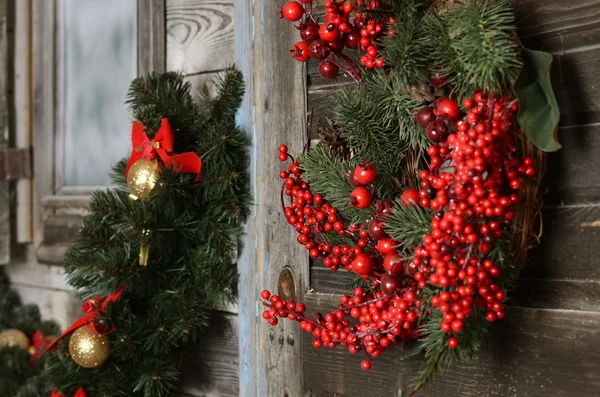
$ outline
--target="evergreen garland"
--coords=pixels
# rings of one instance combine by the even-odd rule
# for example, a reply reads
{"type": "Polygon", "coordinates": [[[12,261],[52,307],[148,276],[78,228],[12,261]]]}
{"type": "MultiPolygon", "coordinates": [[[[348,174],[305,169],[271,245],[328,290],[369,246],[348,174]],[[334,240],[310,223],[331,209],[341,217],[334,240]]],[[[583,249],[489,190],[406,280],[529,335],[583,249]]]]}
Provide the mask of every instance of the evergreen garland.
{"type": "Polygon", "coordinates": [[[53,390],[71,397],[80,386],[88,396],[115,396],[164,397],[176,390],[180,372],[179,366],[186,347],[208,323],[207,309],[236,301],[238,277],[236,255],[243,222],[249,214],[251,198],[247,170],[247,136],[235,124],[234,115],[241,102],[244,86],[242,74],[234,68],[227,70],[217,84],[217,98],[196,103],[190,92],[191,86],[179,72],[153,73],[137,78],[132,82],[127,99],[133,119],[144,126],[150,139],[155,136],[163,118],[167,118],[173,130],[175,153],[194,152],[202,159],[202,175],[199,183],[193,176],[165,167],[149,197],[132,201],[124,178],[126,162],[122,161],[115,166],[113,174],[115,189],[94,192],[90,204],[90,210],[75,243],[66,255],[65,264],[69,284],[77,289],[81,298],[104,297],[124,286],[124,291],[119,300],[108,305],[96,322],[110,326],[111,353],[107,362],[95,369],[83,369],[70,358],[67,338],[58,350],[49,354],[48,378],[53,390]],[[148,266],[140,265],[139,255],[142,244],[150,247],[148,266]]]}
{"type": "MultiPolygon", "coordinates": [[[[8,347],[0,347],[0,395],[14,397],[47,397],[50,391],[42,372],[47,358],[43,357],[36,358],[33,362],[30,351],[25,351],[16,346],[8,347]]],[[[22,305],[17,294],[9,288],[7,280],[0,273],[0,333],[10,329],[22,331],[31,340],[36,330],[47,336],[57,336],[60,332],[57,324],[51,321],[42,321],[38,307],[32,304],[22,305]]]]}

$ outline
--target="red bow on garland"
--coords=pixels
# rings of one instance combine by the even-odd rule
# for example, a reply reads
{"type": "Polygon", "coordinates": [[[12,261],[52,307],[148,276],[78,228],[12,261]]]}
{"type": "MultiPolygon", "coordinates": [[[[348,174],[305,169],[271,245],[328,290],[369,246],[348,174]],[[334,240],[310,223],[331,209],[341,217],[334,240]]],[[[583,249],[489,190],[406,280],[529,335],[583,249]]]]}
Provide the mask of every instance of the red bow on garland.
{"type": "MultiPolygon", "coordinates": [[[[73,397],[87,397],[85,392],[83,388],[81,386],[77,391],[73,397]]],[[[59,392],[55,391],[53,391],[51,395],[51,397],[64,397],[64,395],[59,392]]]]}
{"type": "Polygon", "coordinates": [[[31,339],[31,346],[29,350],[30,354],[29,362],[31,366],[35,365],[36,361],[43,353],[53,342],[55,338],[47,338],[38,330],[36,330],[33,335],[31,339]]]}
{"type": "Polygon", "coordinates": [[[202,162],[199,156],[193,152],[188,152],[181,154],[173,154],[174,136],[173,131],[167,119],[163,118],[161,121],[161,125],[154,139],[150,140],[146,134],[144,126],[137,122],[133,122],[132,127],[132,142],[133,150],[127,166],[125,176],[127,177],[130,167],[137,161],[141,159],[151,160],[158,156],[166,166],[172,166],[175,171],[182,173],[192,173],[196,174],[196,182],[200,180],[202,162]]]}
{"type": "Polygon", "coordinates": [[[119,300],[124,291],[125,287],[122,287],[113,292],[105,299],[101,297],[91,298],[85,301],[82,306],[85,315],[74,322],[68,329],[49,345],[41,355],[45,354],[56,349],[60,341],[77,330],[79,327],[90,324],[97,333],[108,334],[114,331],[114,328],[103,325],[95,324],[94,320],[100,317],[102,313],[106,312],[108,305],[119,300]]]}

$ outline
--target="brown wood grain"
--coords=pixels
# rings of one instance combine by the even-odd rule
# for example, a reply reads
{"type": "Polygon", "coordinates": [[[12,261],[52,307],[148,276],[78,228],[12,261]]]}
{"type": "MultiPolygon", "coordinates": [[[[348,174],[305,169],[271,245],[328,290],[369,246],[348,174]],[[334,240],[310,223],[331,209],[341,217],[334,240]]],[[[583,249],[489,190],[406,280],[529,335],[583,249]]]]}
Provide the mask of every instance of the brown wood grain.
{"type": "MultiPolygon", "coordinates": [[[[472,397],[491,396],[514,397],[551,397],[557,396],[568,397],[600,395],[600,379],[596,375],[600,367],[600,346],[596,343],[600,335],[600,313],[534,309],[510,309],[504,321],[495,326],[490,339],[477,361],[445,372],[436,379],[435,387],[429,391],[429,396],[444,397],[472,397]]],[[[304,361],[306,388],[311,390],[313,397],[328,397],[339,396],[350,397],[379,396],[386,397],[407,396],[412,390],[409,383],[423,359],[419,356],[403,360],[399,349],[392,349],[375,360],[372,370],[366,373],[360,369],[360,362],[365,356],[348,354],[343,348],[317,350],[312,347],[310,337],[305,335],[303,339],[306,350],[304,361]]],[[[309,306],[332,306],[336,304],[326,294],[310,294],[306,300],[309,306]]]]}
{"type": "Polygon", "coordinates": [[[167,51],[167,70],[180,70],[188,74],[220,70],[232,65],[234,61],[234,11],[233,0],[167,0],[166,9],[167,51]]]}
{"type": "Polygon", "coordinates": [[[238,347],[239,327],[238,317],[229,313],[217,312],[211,312],[209,319],[211,325],[198,335],[196,344],[189,346],[181,366],[182,370],[181,386],[179,391],[189,396],[209,396],[230,397],[239,396],[239,351],[238,347]]]}
{"type": "MultiPolygon", "coordinates": [[[[8,19],[8,1],[4,0],[0,0],[0,150],[8,147],[9,139],[8,88],[10,84],[8,68],[9,61],[8,54],[8,46],[9,40],[7,31],[8,19]]],[[[10,259],[11,239],[11,224],[10,183],[7,181],[0,181],[0,265],[8,263],[10,259]]],[[[0,167],[5,167],[5,164],[0,164],[0,167]]]]}

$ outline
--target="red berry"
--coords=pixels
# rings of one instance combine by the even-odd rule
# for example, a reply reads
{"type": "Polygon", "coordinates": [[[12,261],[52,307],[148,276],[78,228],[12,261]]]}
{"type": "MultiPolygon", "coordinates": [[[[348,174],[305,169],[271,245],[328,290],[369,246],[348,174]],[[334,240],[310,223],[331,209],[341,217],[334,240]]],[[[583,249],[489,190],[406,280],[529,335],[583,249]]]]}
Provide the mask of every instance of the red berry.
{"type": "Polygon", "coordinates": [[[352,205],[359,209],[364,209],[368,208],[371,204],[373,199],[373,195],[367,188],[363,187],[356,187],[352,192],[350,196],[351,202],[352,205]]]}
{"type": "Polygon", "coordinates": [[[449,75],[441,75],[441,74],[437,72],[430,76],[430,80],[431,84],[435,87],[441,87],[446,84],[449,78],[449,75]]]}
{"type": "Polygon", "coordinates": [[[303,41],[310,43],[319,38],[319,25],[315,23],[311,22],[304,27],[305,28],[301,30],[300,35],[303,41]]]}
{"type": "Polygon", "coordinates": [[[286,153],[288,152],[288,148],[287,146],[282,144],[282,145],[279,146],[279,149],[278,149],[280,153],[286,153]]]}
{"type": "Polygon", "coordinates": [[[386,237],[387,235],[385,232],[383,224],[380,220],[372,220],[369,224],[368,232],[370,236],[374,239],[378,240],[386,237]]]}
{"type": "Polygon", "coordinates": [[[435,120],[435,116],[431,107],[424,107],[417,113],[416,118],[417,122],[424,128],[426,128],[431,122],[435,120]]]}
{"type": "Polygon", "coordinates": [[[414,189],[407,189],[402,193],[401,198],[400,200],[402,205],[406,208],[410,205],[418,205],[420,198],[418,191],[414,189]]]}
{"type": "Polygon", "coordinates": [[[460,110],[458,105],[456,101],[449,99],[444,99],[439,103],[438,108],[438,113],[446,115],[451,118],[450,119],[454,120],[458,118],[460,114],[460,110]]]}
{"type": "Polygon", "coordinates": [[[320,63],[319,68],[319,73],[320,73],[322,77],[329,79],[335,79],[338,73],[339,69],[339,67],[334,63],[330,61],[326,60],[325,60],[320,63]]]}
{"type": "Polygon", "coordinates": [[[310,58],[309,46],[306,42],[302,41],[297,43],[296,43],[294,47],[290,51],[295,59],[300,62],[307,62],[310,58]]]}
{"type": "Polygon", "coordinates": [[[395,252],[395,248],[394,248],[396,244],[391,238],[380,239],[376,246],[377,251],[381,253],[382,255],[386,256],[390,254],[395,252]]]}
{"type": "Polygon", "coordinates": [[[330,55],[331,51],[330,47],[322,40],[318,39],[311,43],[309,48],[310,56],[315,59],[320,60],[327,58],[330,55]]]}
{"type": "Polygon", "coordinates": [[[368,185],[374,182],[377,176],[376,167],[371,163],[363,162],[357,166],[354,170],[354,174],[355,178],[360,184],[364,185],[368,185]]]}
{"type": "Polygon", "coordinates": [[[286,153],[280,153],[278,156],[279,160],[282,161],[286,161],[288,158],[288,154],[286,153]]]}
{"type": "Polygon", "coordinates": [[[444,124],[437,121],[432,121],[427,127],[427,135],[430,140],[435,143],[439,143],[443,142],[447,139],[448,135],[448,129],[444,124]]]}
{"type": "Polygon", "coordinates": [[[403,266],[401,262],[400,257],[395,251],[385,256],[383,263],[384,270],[392,274],[401,274],[403,266]]]}
{"type": "Polygon", "coordinates": [[[393,296],[396,291],[401,287],[401,282],[400,278],[394,275],[386,275],[381,278],[381,290],[384,294],[389,296],[393,296]]]}
{"type": "Polygon", "coordinates": [[[347,176],[348,182],[354,187],[359,187],[363,185],[358,181],[356,177],[355,171],[354,169],[350,171],[347,176]]]}
{"type": "Polygon", "coordinates": [[[261,293],[261,295],[262,299],[266,299],[265,300],[269,299],[271,294],[270,293],[268,290],[263,290],[261,293]]]}
{"type": "Polygon", "coordinates": [[[368,275],[372,272],[374,265],[373,260],[371,256],[367,254],[360,254],[352,261],[351,266],[352,270],[357,274],[362,276],[364,275],[368,275]]]}
{"type": "Polygon", "coordinates": [[[352,32],[347,34],[344,38],[344,42],[346,46],[347,47],[351,49],[356,49],[359,47],[360,43],[360,36],[356,33],[352,32]]]}
{"type": "Polygon", "coordinates": [[[319,30],[319,34],[321,39],[328,42],[332,43],[338,41],[340,38],[340,34],[339,30],[336,26],[332,24],[328,24],[324,23],[325,24],[322,24],[319,30]]]}
{"type": "Polygon", "coordinates": [[[301,19],[304,13],[304,9],[302,5],[296,1],[290,1],[284,5],[282,9],[282,16],[286,19],[291,22],[295,22],[301,19]]]}
{"type": "Polygon", "coordinates": [[[363,360],[361,363],[361,368],[366,371],[370,370],[372,366],[372,362],[369,360],[363,360]]]}
{"type": "Polygon", "coordinates": [[[305,4],[310,4],[314,1],[312,0],[299,0],[300,3],[305,4]]]}
{"type": "Polygon", "coordinates": [[[447,342],[449,348],[454,349],[458,347],[459,343],[458,339],[454,337],[450,337],[448,340],[448,344],[447,342]]]}

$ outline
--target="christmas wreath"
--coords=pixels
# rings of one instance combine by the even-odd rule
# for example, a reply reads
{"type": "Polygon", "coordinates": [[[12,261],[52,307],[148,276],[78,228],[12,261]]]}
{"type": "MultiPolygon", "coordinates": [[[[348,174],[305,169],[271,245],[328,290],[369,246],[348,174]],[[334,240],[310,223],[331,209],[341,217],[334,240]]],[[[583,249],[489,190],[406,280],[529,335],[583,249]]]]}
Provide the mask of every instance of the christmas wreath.
{"type": "Polygon", "coordinates": [[[282,318],[298,321],[301,329],[312,334],[314,348],[344,346],[352,354],[366,354],[361,368],[370,370],[373,358],[398,345],[407,356],[424,350],[424,363],[414,382],[415,392],[427,386],[441,367],[469,361],[477,355],[493,323],[504,318],[506,299],[524,262],[526,253],[539,235],[539,185],[545,165],[543,152],[559,149],[555,134],[559,115],[549,79],[550,54],[524,49],[517,38],[514,13],[508,1],[476,0],[325,0],[325,21],[315,18],[316,0],[301,0],[285,3],[280,15],[297,25],[302,40],[290,50],[297,61],[320,60],[319,71],[323,78],[335,79],[342,73],[357,83],[340,89],[330,102],[333,116],[320,129],[320,142],[294,159],[284,144],[279,149],[279,159],[288,165],[279,175],[283,181],[281,202],[288,223],[298,232],[297,242],[305,246],[311,258],[336,272],[340,267],[357,275],[356,285],[330,313],[307,315],[304,303],[287,301],[267,291],[262,291],[263,317],[273,326],[282,318]]]}
{"type": "Polygon", "coordinates": [[[182,356],[189,344],[208,323],[208,310],[236,300],[238,276],[235,257],[244,219],[248,216],[251,200],[247,170],[247,136],[235,125],[235,114],[244,92],[243,78],[239,71],[231,69],[224,72],[217,83],[218,93],[215,99],[196,102],[190,92],[191,86],[179,72],[153,73],[134,79],[127,96],[133,118],[131,158],[115,165],[113,179],[117,188],[95,192],[91,198],[89,211],[74,245],[66,254],[65,266],[69,283],[85,299],[82,316],[47,349],[48,364],[45,370],[53,397],[116,396],[164,397],[177,388],[182,356]]]}
{"type": "Polygon", "coordinates": [[[51,321],[42,321],[38,307],[32,304],[22,305],[18,295],[9,288],[7,281],[1,273],[0,276],[0,394],[4,396],[27,397],[37,397],[48,396],[45,392],[47,388],[46,380],[43,375],[43,370],[46,358],[41,356],[42,352],[52,341],[52,336],[56,337],[59,333],[58,325],[51,321]]]}

